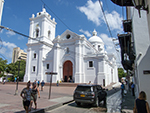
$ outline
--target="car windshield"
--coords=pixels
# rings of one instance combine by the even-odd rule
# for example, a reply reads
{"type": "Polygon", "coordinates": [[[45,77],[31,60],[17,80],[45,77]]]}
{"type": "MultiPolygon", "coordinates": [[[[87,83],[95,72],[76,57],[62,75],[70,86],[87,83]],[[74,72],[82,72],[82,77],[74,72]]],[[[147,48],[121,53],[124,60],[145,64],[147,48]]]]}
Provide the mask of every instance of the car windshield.
{"type": "Polygon", "coordinates": [[[89,92],[93,91],[93,87],[87,86],[78,86],[76,90],[77,91],[82,91],[89,92]]]}

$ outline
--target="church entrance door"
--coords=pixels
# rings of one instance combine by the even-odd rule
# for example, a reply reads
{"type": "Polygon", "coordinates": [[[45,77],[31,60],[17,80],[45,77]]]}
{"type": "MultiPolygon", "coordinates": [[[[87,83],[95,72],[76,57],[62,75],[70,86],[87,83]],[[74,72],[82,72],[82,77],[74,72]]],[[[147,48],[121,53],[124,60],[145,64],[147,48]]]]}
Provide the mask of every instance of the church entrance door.
{"type": "Polygon", "coordinates": [[[63,78],[64,82],[71,82],[72,81],[73,69],[73,65],[71,61],[66,61],[63,65],[63,78]]]}

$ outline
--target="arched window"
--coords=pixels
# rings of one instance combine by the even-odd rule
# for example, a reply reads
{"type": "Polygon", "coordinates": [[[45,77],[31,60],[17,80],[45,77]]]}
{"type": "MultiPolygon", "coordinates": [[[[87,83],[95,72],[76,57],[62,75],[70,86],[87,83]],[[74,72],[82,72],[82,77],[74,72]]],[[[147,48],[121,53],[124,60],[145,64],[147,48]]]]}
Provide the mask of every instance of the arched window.
{"type": "Polygon", "coordinates": [[[36,39],[39,35],[39,29],[37,27],[36,32],[36,39]]]}
{"type": "Polygon", "coordinates": [[[50,38],[51,31],[49,29],[48,34],[48,38],[50,38]]]}

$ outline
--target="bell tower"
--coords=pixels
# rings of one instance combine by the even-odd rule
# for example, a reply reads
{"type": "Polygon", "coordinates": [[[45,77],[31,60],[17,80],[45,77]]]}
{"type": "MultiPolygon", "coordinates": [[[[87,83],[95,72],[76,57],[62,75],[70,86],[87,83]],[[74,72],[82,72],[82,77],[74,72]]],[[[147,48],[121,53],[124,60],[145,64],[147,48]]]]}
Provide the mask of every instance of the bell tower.
{"type": "Polygon", "coordinates": [[[47,13],[45,8],[44,7],[42,11],[37,13],[35,17],[34,13],[30,19],[30,29],[29,34],[30,38],[28,38],[27,49],[27,55],[26,66],[26,70],[24,78],[24,82],[38,80],[42,81],[42,80],[46,81],[47,78],[46,77],[44,71],[44,64],[43,62],[46,58],[47,53],[50,52],[53,47],[53,41],[55,37],[55,33],[56,23],[54,17],[52,20],[50,15],[47,13]]]}
{"type": "Polygon", "coordinates": [[[36,16],[36,18],[34,14],[32,14],[32,17],[30,19],[30,28],[29,35],[31,38],[35,38],[37,39],[35,40],[29,39],[28,42],[29,43],[37,43],[37,41],[36,40],[43,41],[41,42],[47,43],[53,45],[52,42],[55,37],[55,30],[57,22],[56,24],[55,19],[56,18],[51,19],[51,15],[50,15],[47,13],[45,8],[43,8],[42,12],[38,12],[36,16]]]}

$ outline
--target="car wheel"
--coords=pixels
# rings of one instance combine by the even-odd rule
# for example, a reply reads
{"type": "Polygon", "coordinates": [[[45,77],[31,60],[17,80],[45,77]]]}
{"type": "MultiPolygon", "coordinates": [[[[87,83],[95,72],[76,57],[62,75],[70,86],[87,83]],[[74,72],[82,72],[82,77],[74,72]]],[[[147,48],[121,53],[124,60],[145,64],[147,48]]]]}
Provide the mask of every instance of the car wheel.
{"type": "Polygon", "coordinates": [[[79,102],[74,102],[78,105],[76,106],[80,106],[82,104],[79,102]]]}
{"type": "Polygon", "coordinates": [[[99,98],[97,97],[95,102],[95,106],[98,107],[99,105],[99,98]]]}

